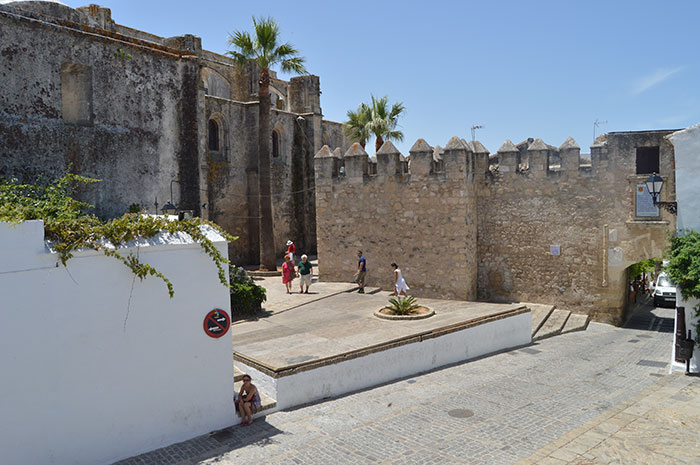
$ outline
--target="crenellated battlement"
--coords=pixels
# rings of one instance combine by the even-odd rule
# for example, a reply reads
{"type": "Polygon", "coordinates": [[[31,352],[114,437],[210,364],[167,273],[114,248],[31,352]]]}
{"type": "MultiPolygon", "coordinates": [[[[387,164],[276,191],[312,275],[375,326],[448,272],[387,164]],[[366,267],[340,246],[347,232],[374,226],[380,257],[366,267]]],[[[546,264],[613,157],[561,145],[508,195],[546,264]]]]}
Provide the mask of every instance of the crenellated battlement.
{"type": "Polygon", "coordinates": [[[563,176],[573,177],[591,175],[595,169],[604,169],[608,166],[607,145],[605,137],[599,137],[591,148],[591,159],[582,158],[578,144],[569,136],[558,148],[547,144],[541,138],[525,140],[517,145],[507,139],[494,155],[490,156],[488,149],[479,141],[467,141],[454,135],[445,146],[431,146],[425,139],[419,138],[410,149],[407,157],[402,154],[391,141],[385,142],[375,156],[370,156],[359,143],[355,143],[343,154],[339,147],[332,151],[325,145],[316,155],[315,160],[317,177],[319,182],[343,182],[356,183],[390,179],[400,183],[458,180],[494,183],[507,182],[512,179],[543,179],[549,177],[559,179],[563,176]]]}

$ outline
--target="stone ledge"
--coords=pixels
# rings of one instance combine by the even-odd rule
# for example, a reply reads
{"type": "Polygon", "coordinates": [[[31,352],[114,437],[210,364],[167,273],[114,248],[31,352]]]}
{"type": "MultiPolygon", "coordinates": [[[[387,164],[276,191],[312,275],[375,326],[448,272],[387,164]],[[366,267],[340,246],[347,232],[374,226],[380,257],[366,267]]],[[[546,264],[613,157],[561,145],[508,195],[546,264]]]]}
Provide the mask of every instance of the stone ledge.
{"type": "Polygon", "coordinates": [[[246,355],[234,351],[234,361],[239,361],[273,378],[280,378],[361,357],[374,353],[383,351],[408,344],[415,343],[445,335],[525,313],[530,313],[530,309],[524,306],[481,317],[432,330],[422,332],[344,353],[312,361],[280,367],[273,367],[246,355]]]}

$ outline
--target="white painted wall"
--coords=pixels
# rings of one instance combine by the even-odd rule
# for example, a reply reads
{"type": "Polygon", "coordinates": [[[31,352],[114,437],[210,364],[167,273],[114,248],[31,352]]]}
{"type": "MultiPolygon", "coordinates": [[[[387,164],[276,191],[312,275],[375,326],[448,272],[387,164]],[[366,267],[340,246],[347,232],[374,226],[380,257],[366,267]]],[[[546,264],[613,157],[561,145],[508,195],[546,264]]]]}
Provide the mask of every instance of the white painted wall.
{"type": "Polygon", "coordinates": [[[678,206],[677,224],[678,229],[689,228],[700,232],[700,182],[697,182],[700,178],[700,123],[680,131],[678,131],[666,137],[674,145],[675,159],[676,195],[678,206]]]}
{"type": "MultiPolygon", "coordinates": [[[[677,222],[677,229],[691,229],[700,232],[700,174],[700,123],[667,136],[668,140],[673,144],[675,157],[676,195],[678,205],[677,222]]],[[[694,307],[700,303],[695,298],[688,302],[682,299],[680,289],[676,289],[677,306],[684,306],[686,315],[686,331],[691,328],[694,339],[696,337],[695,326],[698,320],[695,314],[694,307]]],[[[691,360],[691,371],[697,372],[699,367],[700,346],[696,345],[694,349],[694,354],[691,360]]],[[[678,369],[685,370],[685,364],[675,363],[675,343],[672,350],[671,365],[671,371],[678,369]]]]}
{"type": "MultiPolygon", "coordinates": [[[[353,359],[288,376],[277,378],[274,386],[276,391],[264,391],[276,397],[277,405],[274,410],[284,409],[378,385],[450,364],[530,343],[532,322],[531,313],[527,312],[423,341],[404,345],[353,359]]],[[[273,386],[264,374],[236,362],[243,371],[253,373],[253,377],[262,385],[273,386]]]]}
{"type": "MultiPolygon", "coordinates": [[[[175,297],[170,299],[163,281],[152,277],[140,282],[122,263],[93,251],[79,252],[65,267],[57,264],[57,256],[44,247],[42,222],[28,222],[15,226],[0,222],[0,365],[3,379],[0,383],[0,463],[17,465],[56,464],[105,464],[231,425],[235,421],[232,402],[233,377],[232,362],[232,340],[228,335],[214,340],[203,332],[203,317],[215,307],[230,312],[229,291],[219,283],[216,268],[207,255],[186,235],[161,235],[129,249],[164,273],[175,286],[175,297]]],[[[222,253],[227,254],[227,243],[212,231],[210,235],[222,253]]]]}

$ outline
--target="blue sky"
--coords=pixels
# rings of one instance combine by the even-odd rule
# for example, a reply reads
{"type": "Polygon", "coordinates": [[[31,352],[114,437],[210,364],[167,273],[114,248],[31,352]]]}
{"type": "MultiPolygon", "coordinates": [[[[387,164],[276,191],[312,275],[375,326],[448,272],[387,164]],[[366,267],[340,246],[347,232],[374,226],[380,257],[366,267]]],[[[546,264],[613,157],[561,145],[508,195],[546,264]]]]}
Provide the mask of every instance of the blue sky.
{"type": "MultiPolygon", "coordinates": [[[[592,141],[594,120],[608,121],[600,126],[599,132],[687,127],[700,121],[700,26],[700,2],[691,0],[670,2],[634,1],[409,1],[268,1],[94,0],[112,9],[112,16],[118,23],[167,37],[189,33],[202,37],[204,48],[219,53],[226,52],[228,32],[238,29],[252,30],[251,16],[273,16],[281,25],[282,38],[301,50],[310,72],[320,76],[323,93],[321,103],[326,120],[344,121],[346,111],[375,95],[403,102],[408,109],[400,124],[406,138],[396,146],[405,154],[418,137],[425,138],[431,145],[445,145],[453,134],[470,139],[470,127],[478,124],[477,138],[494,154],[506,138],[518,142],[528,137],[539,137],[558,147],[568,135],[574,137],[585,153],[592,141]]],[[[89,2],[62,0],[74,8],[89,2]]]]}

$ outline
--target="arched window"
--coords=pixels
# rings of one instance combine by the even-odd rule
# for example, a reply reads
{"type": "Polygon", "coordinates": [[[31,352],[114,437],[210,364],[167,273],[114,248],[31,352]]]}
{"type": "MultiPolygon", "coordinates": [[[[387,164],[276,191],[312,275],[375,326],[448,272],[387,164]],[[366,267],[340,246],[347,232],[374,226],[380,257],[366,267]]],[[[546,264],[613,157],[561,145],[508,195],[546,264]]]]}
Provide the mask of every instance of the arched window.
{"type": "Polygon", "coordinates": [[[220,151],[219,129],[219,125],[214,119],[210,119],[208,125],[208,129],[209,151],[220,151]]]}
{"type": "Polygon", "coordinates": [[[273,129],[272,136],[272,154],[273,158],[278,158],[280,154],[280,146],[279,135],[278,131],[274,130],[273,129]]]}

